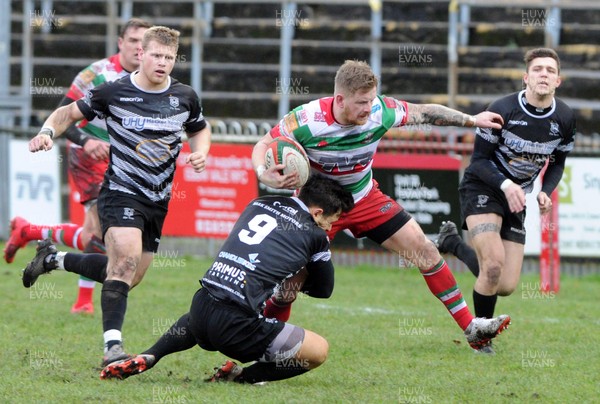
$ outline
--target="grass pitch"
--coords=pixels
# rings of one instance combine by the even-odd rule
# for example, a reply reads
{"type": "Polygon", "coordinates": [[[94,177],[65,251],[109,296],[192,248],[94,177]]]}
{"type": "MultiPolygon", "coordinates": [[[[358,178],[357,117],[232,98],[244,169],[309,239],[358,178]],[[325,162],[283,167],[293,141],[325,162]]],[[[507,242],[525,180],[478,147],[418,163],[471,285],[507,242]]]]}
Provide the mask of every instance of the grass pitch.
{"type": "MultiPolygon", "coordinates": [[[[19,253],[13,265],[0,264],[0,296],[2,311],[0,326],[0,390],[3,402],[16,403],[140,402],[205,403],[230,401],[254,403],[377,403],[404,402],[408,403],[597,402],[599,396],[600,350],[598,346],[600,326],[597,298],[600,292],[600,276],[563,277],[560,294],[538,293],[539,279],[531,274],[522,278],[519,289],[510,297],[498,299],[497,312],[511,314],[513,324],[495,341],[496,356],[482,356],[471,352],[460,330],[443,307],[429,292],[417,270],[369,267],[337,267],[335,294],[327,301],[301,296],[294,305],[291,322],[323,335],[330,343],[330,356],[323,366],[300,377],[259,386],[224,384],[207,384],[202,381],[226,357],[197,348],[166,357],[152,370],[124,381],[99,381],[99,366],[102,354],[102,329],[98,286],[94,296],[96,311],[94,316],[71,315],[69,311],[77,292],[77,276],[60,271],[41,277],[31,290],[22,287],[19,271],[34,254],[34,249],[29,247],[19,253]]],[[[126,351],[137,354],[150,346],[187,308],[210,261],[158,254],[142,283],[130,295],[123,333],[126,351]]],[[[469,305],[474,281],[473,275],[462,273],[457,278],[469,305]]]]}

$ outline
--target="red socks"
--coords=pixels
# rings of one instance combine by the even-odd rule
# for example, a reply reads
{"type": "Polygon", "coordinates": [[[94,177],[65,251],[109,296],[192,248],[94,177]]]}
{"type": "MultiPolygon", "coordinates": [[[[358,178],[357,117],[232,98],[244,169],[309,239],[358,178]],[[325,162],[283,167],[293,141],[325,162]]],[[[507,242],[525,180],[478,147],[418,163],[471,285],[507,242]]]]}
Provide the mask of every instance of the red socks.
{"type": "Polygon", "coordinates": [[[67,246],[81,250],[84,248],[81,236],[83,228],[76,224],[64,223],[65,224],[51,225],[53,226],[45,225],[37,225],[31,224],[27,230],[27,236],[29,240],[42,240],[51,237],[53,241],[67,246]]]}
{"type": "Polygon", "coordinates": [[[292,303],[285,304],[275,303],[272,297],[266,301],[266,305],[263,313],[264,317],[269,318],[274,318],[282,322],[286,322],[289,320],[291,313],[291,309],[292,303]]]}
{"type": "Polygon", "coordinates": [[[77,299],[77,300],[74,305],[74,307],[79,307],[85,304],[92,303],[92,299],[94,290],[94,287],[88,288],[90,287],[81,287],[80,285],[79,289],[79,293],[77,299]]]}
{"type": "Polygon", "coordinates": [[[454,277],[446,262],[442,259],[437,265],[427,270],[420,270],[431,292],[445,305],[449,312],[462,330],[466,329],[474,317],[471,313],[465,301],[454,277]]]}

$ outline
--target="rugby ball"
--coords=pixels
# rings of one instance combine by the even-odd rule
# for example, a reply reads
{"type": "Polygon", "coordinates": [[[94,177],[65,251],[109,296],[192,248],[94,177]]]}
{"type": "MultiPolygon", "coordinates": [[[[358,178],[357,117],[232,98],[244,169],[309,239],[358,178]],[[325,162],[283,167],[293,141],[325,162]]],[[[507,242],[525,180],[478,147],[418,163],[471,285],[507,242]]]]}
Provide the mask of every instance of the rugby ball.
{"type": "Polygon", "coordinates": [[[300,180],[300,187],[305,184],[310,174],[310,164],[307,156],[303,148],[295,141],[287,137],[279,136],[269,143],[265,156],[265,165],[267,169],[272,166],[283,163],[286,167],[282,170],[284,175],[289,173],[298,172],[300,180]]]}

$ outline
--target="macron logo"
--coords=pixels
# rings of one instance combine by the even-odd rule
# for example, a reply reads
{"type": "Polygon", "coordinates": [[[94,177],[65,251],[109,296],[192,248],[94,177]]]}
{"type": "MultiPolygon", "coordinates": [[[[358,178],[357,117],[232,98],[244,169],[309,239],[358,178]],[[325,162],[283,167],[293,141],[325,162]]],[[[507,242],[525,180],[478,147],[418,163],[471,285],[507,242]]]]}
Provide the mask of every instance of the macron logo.
{"type": "Polygon", "coordinates": [[[120,97],[120,101],[123,102],[143,102],[143,98],[139,97],[120,97]]]}
{"type": "Polygon", "coordinates": [[[526,121],[520,120],[510,120],[509,119],[508,124],[511,125],[528,126],[528,123],[526,121]]]}

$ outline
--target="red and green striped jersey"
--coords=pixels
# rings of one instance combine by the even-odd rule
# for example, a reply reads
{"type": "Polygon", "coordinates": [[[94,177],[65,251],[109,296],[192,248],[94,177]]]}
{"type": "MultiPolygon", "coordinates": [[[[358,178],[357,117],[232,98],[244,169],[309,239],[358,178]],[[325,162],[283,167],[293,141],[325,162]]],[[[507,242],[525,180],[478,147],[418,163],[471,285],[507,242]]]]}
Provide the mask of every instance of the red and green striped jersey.
{"type": "Polygon", "coordinates": [[[377,96],[373,102],[370,116],[364,125],[342,125],[336,122],[333,115],[333,97],[322,98],[297,107],[283,118],[270,132],[272,137],[284,136],[292,138],[303,146],[309,158],[312,169],[339,182],[352,193],[356,202],[364,197],[372,188],[372,163],[380,140],[390,128],[405,125],[408,115],[408,107],[406,102],[389,97],[377,96]]]}
{"type": "MultiPolygon", "coordinates": [[[[130,73],[122,68],[119,58],[119,53],[112,56],[95,62],[84,69],[76,76],[72,83],[66,96],[72,100],[76,101],[84,97],[88,92],[101,84],[114,81],[130,73]]],[[[91,121],[83,120],[77,123],[77,127],[87,134],[108,142],[109,138],[105,120],[96,118],[91,121]]]]}

